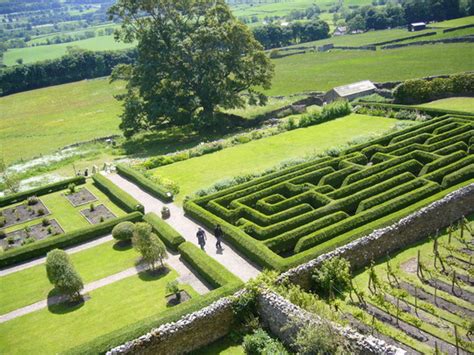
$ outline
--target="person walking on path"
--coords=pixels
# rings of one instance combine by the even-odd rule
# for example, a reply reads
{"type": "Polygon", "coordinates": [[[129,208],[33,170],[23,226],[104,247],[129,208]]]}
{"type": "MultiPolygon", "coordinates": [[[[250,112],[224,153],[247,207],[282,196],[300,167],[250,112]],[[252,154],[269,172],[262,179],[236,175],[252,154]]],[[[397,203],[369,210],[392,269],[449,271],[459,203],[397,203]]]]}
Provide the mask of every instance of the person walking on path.
{"type": "Polygon", "coordinates": [[[200,227],[199,227],[197,232],[196,235],[198,240],[198,244],[199,244],[203,251],[206,243],[206,235],[204,230],[200,227]]]}
{"type": "Polygon", "coordinates": [[[223,233],[220,225],[218,224],[217,224],[214,230],[214,234],[216,239],[216,249],[218,250],[222,250],[222,246],[221,243],[223,235],[223,233]]]}

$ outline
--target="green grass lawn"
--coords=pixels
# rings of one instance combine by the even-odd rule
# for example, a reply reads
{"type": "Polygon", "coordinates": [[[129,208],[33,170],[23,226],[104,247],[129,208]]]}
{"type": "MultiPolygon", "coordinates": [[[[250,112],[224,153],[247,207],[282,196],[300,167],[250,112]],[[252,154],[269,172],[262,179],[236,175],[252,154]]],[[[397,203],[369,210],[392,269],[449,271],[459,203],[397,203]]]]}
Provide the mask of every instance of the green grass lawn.
{"type": "Polygon", "coordinates": [[[343,144],[358,136],[365,136],[382,133],[390,129],[396,124],[397,120],[391,119],[353,114],[333,121],[306,128],[298,129],[267,138],[254,141],[210,154],[165,166],[152,170],[154,174],[167,178],[177,183],[180,187],[180,192],[175,200],[180,203],[186,195],[190,195],[199,189],[207,187],[218,181],[235,176],[263,171],[283,161],[323,152],[327,149],[343,144]]]}
{"type": "MultiPolygon", "coordinates": [[[[92,226],[80,213],[81,210],[90,208],[90,203],[75,207],[63,195],[67,190],[64,190],[41,196],[40,197],[41,200],[52,214],[45,216],[49,219],[56,219],[66,233],[80,228],[92,226]]],[[[115,204],[90,181],[86,184],[78,187],[78,189],[85,187],[98,199],[93,202],[95,206],[103,204],[113,213],[118,217],[125,215],[125,212],[115,204]]],[[[11,226],[5,229],[6,232],[11,232],[17,230],[19,230],[31,225],[40,223],[43,218],[41,216],[33,220],[23,223],[11,226]]]]}
{"type": "Polygon", "coordinates": [[[83,40],[65,43],[56,44],[31,47],[8,49],[4,54],[3,63],[8,66],[16,65],[16,59],[23,59],[23,63],[28,63],[45,60],[58,58],[67,53],[67,47],[74,46],[84,49],[96,51],[113,50],[123,49],[132,47],[135,45],[116,41],[113,36],[100,36],[83,40]]]}
{"type": "Polygon", "coordinates": [[[470,97],[453,97],[451,98],[441,99],[420,105],[420,106],[445,109],[472,112],[474,113],[474,98],[470,97]]]}
{"type": "Polygon", "coordinates": [[[434,45],[417,46],[381,51],[336,51],[321,53],[310,53],[291,56],[275,60],[275,75],[272,88],[267,93],[271,95],[285,95],[312,90],[328,90],[335,86],[367,79],[378,82],[416,78],[435,74],[445,74],[473,70],[474,62],[465,59],[474,57],[474,47],[470,44],[438,44],[434,45]]]}
{"type": "MultiPolygon", "coordinates": [[[[84,284],[100,279],[119,272],[134,266],[139,257],[138,253],[131,247],[120,247],[115,245],[115,241],[111,241],[101,245],[70,255],[72,261],[76,269],[83,279],[84,284]]],[[[47,278],[44,264],[42,264],[1,277],[0,282],[2,286],[0,289],[0,314],[4,314],[14,310],[45,299],[54,288],[49,282],[47,278]]]]}
{"type": "Polygon", "coordinates": [[[121,111],[120,103],[112,97],[124,87],[123,83],[117,83],[109,84],[108,79],[95,79],[44,88],[16,94],[0,98],[0,155],[9,163],[23,159],[30,159],[41,154],[51,153],[60,148],[70,144],[95,138],[120,133],[118,126],[120,121],[118,116],[121,111]]]}
{"type": "Polygon", "coordinates": [[[242,345],[238,344],[234,342],[227,336],[197,351],[192,352],[191,354],[194,355],[242,355],[246,354],[242,345]]]}
{"type": "Polygon", "coordinates": [[[430,26],[434,27],[447,28],[457,27],[472,24],[474,23],[474,16],[467,16],[469,17],[465,17],[446,21],[435,23],[430,24],[430,26]]]}
{"type": "MultiPolygon", "coordinates": [[[[2,352],[10,354],[50,354],[62,352],[73,347],[167,309],[165,294],[166,284],[178,277],[177,273],[173,270],[166,275],[154,276],[144,273],[130,277],[90,292],[90,300],[81,305],[74,308],[59,305],[31,313],[4,323],[0,324],[0,341],[2,352]]],[[[195,297],[197,294],[190,286],[182,285],[191,296],[195,297]]]]}

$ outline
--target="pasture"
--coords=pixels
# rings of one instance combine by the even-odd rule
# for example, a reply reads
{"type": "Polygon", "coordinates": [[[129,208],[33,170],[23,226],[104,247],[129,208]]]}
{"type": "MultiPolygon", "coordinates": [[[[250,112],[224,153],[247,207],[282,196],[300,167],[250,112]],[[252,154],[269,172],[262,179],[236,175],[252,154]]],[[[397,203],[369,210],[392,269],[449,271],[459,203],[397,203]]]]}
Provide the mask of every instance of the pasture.
{"type": "Polygon", "coordinates": [[[425,107],[436,108],[452,110],[456,110],[470,112],[474,112],[474,98],[470,97],[453,97],[451,98],[442,99],[419,105],[425,107]]]}
{"type": "Polygon", "coordinates": [[[8,66],[16,65],[16,60],[21,58],[24,63],[31,63],[33,62],[58,58],[66,54],[68,47],[76,46],[82,49],[90,50],[94,51],[115,50],[130,48],[135,45],[116,41],[113,36],[100,36],[83,40],[66,43],[55,44],[31,47],[9,49],[4,54],[3,63],[8,66]]]}
{"type": "Polygon", "coordinates": [[[395,126],[397,120],[384,118],[359,115],[354,114],[343,118],[311,127],[298,129],[226,149],[210,154],[165,166],[152,170],[152,174],[172,180],[180,186],[180,193],[176,198],[177,202],[182,202],[186,195],[191,195],[198,190],[221,180],[228,179],[234,176],[260,172],[272,167],[283,161],[321,153],[330,148],[345,144],[352,139],[363,136],[377,135],[386,132],[395,126]]]}

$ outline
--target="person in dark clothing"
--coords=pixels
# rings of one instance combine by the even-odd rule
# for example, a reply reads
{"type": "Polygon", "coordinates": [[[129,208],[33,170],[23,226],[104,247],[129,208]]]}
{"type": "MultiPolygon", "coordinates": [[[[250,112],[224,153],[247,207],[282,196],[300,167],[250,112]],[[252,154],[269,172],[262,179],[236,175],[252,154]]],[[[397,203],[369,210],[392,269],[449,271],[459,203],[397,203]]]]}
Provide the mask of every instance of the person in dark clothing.
{"type": "Polygon", "coordinates": [[[216,236],[216,249],[218,250],[222,250],[222,246],[221,243],[223,235],[223,234],[220,224],[216,225],[214,232],[215,238],[216,236]]]}
{"type": "Polygon", "coordinates": [[[206,235],[204,230],[200,227],[199,227],[197,232],[196,235],[198,240],[198,244],[199,244],[203,251],[206,243],[206,235]]]}

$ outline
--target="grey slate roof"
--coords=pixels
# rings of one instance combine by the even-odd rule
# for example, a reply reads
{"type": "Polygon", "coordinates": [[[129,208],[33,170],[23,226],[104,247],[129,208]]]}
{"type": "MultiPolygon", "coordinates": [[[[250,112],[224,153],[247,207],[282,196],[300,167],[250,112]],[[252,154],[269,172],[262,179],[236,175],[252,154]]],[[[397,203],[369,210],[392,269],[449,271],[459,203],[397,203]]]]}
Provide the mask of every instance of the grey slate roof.
{"type": "Polygon", "coordinates": [[[370,81],[368,80],[357,82],[346,85],[340,86],[333,89],[339,96],[344,97],[352,95],[361,92],[363,92],[376,89],[375,85],[370,81]]]}

